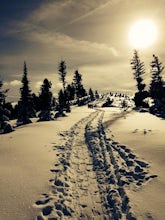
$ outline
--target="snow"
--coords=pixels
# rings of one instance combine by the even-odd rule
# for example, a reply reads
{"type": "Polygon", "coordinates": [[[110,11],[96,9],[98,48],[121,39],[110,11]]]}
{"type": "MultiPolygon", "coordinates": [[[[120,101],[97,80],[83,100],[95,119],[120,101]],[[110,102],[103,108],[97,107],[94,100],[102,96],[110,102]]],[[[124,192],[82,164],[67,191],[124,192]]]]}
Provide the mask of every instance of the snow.
{"type": "MultiPolygon", "coordinates": [[[[139,216],[138,219],[165,219],[165,212],[164,208],[165,204],[165,191],[164,193],[165,185],[165,174],[164,170],[165,162],[165,138],[164,140],[165,129],[164,120],[148,113],[139,113],[134,111],[124,117],[120,118],[114,123],[110,127],[115,139],[132,149],[135,154],[142,158],[149,163],[151,173],[158,175],[158,178],[146,185],[140,190],[136,190],[129,193],[132,204],[135,209],[136,216],[139,216]]],[[[110,117],[110,111],[107,116],[110,117]]]]}
{"type": "Polygon", "coordinates": [[[84,117],[89,114],[92,110],[85,109],[81,108],[76,108],[78,109],[73,110],[73,114],[68,117],[60,118],[56,121],[35,123],[24,126],[18,127],[13,133],[5,134],[0,136],[0,190],[1,194],[0,205],[0,219],[5,220],[20,220],[25,219],[23,220],[35,219],[31,216],[35,216],[37,211],[33,208],[33,204],[39,195],[49,190],[49,180],[52,176],[50,170],[53,166],[56,159],[56,155],[53,150],[52,147],[54,144],[60,142],[60,136],[58,135],[60,131],[67,130],[73,125],[82,117],[84,117]]]}
{"type": "Polygon", "coordinates": [[[67,117],[61,117],[54,121],[44,122],[37,122],[33,119],[33,123],[25,126],[18,127],[14,132],[0,136],[0,190],[1,194],[0,207],[0,219],[5,220],[30,220],[35,219],[39,220],[54,219],[93,219],[97,220],[108,219],[133,219],[144,220],[150,219],[159,220],[165,217],[164,205],[165,205],[164,193],[165,183],[164,171],[165,159],[164,121],[148,113],[141,113],[130,110],[124,111],[119,107],[103,108],[96,108],[90,109],[85,106],[82,107],[74,107],[67,117]]]}

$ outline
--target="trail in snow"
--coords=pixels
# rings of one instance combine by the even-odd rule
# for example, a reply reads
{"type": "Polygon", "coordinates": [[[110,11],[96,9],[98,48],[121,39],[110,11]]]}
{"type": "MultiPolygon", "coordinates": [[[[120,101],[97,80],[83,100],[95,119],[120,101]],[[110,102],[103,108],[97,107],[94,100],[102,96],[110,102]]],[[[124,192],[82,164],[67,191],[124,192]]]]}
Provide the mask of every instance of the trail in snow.
{"type": "Polygon", "coordinates": [[[37,216],[37,220],[58,220],[62,219],[89,220],[120,220],[118,219],[136,220],[132,210],[130,200],[126,192],[129,187],[134,186],[139,187],[150,179],[156,177],[156,175],[150,175],[148,170],[149,166],[146,162],[142,161],[125,146],[120,144],[109,137],[107,137],[103,124],[104,111],[96,110],[87,117],[82,119],[69,130],[69,131],[61,133],[63,145],[53,147],[59,159],[51,171],[54,175],[54,178],[50,180],[52,189],[50,193],[42,195],[40,200],[36,202],[35,207],[39,209],[41,213],[37,216]]]}

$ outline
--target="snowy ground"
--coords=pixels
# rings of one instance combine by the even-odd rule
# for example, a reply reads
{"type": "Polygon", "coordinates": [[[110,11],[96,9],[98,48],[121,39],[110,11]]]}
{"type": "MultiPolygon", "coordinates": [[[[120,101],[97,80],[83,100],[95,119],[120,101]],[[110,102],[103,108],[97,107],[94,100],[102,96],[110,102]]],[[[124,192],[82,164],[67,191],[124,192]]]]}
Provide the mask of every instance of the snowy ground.
{"type": "Polygon", "coordinates": [[[165,218],[165,213],[164,209],[165,201],[164,196],[165,180],[163,170],[165,159],[164,121],[147,113],[138,113],[130,111],[125,112],[117,108],[107,108],[89,109],[86,107],[73,108],[72,113],[68,117],[60,118],[56,121],[35,123],[22,127],[17,128],[15,132],[0,136],[0,190],[1,194],[0,207],[0,219],[5,220],[35,220],[33,219],[42,220],[69,219],[98,220],[110,219],[145,220],[150,219],[159,220],[165,218]]]}
{"type": "MultiPolygon", "coordinates": [[[[133,152],[141,158],[148,162],[150,172],[159,176],[138,190],[134,190],[129,192],[129,196],[135,212],[139,219],[165,219],[165,169],[164,171],[165,163],[165,137],[164,139],[165,131],[165,121],[162,119],[152,115],[148,113],[142,113],[132,112],[124,117],[120,118],[111,125],[110,128],[114,136],[114,139],[119,141],[123,144],[132,149],[133,152]]],[[[106,111],[106,117],[110,118],[111,112],[106,111]]]]}

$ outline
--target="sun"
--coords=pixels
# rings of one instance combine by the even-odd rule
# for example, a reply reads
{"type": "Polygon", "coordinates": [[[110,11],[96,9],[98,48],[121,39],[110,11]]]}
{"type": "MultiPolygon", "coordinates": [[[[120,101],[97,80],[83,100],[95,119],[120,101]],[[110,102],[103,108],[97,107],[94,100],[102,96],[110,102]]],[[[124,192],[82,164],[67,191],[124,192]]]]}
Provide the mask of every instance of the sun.
{"type": "Polygon", "coordinates": [[[129,41],[131,45],[132,46],[136,49],[143,48],[147,48],[154,44],[157,38],[157,27],[154,21],[149,19],[142,19],[137,21],[136,21],[131,27],[129,31],[129,41]]]}

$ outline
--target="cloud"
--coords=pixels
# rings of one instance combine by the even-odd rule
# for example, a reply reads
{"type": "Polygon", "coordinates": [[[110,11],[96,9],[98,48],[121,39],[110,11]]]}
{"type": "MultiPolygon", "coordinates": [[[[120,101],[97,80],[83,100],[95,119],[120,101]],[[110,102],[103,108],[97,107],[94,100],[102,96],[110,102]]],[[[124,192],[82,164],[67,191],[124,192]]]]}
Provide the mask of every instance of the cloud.
{"type": "MultiPolygon", "coordinates": [[[[84,11],[86,12],[81,14],[83,15],[78,16],[74,19],[63,25],[62,28],[68,25],[70,25],[76,23],[93,15],[104,8],[109,5],[113,5],[117,3],[119,3],[117,2],[121,0],[103,0],[105,1],[101,0],[102,1],[98,0],[93,0],[92,2],[91,0],[89,5],[89,1],[85,1],[85,2],[84,6],[85,4],[84,11]]],[[[82,5],[78,5],[77,3],[78,8],[82,8],[82,5]]]]}
{"type": "Polygon", "coordinates": [[[125,74],[128,68],[123,67],[123,63],[129,63],[128,56],[125,52],[122,54],[120,45],[116,44],[116,46],[113,45],[114,26],[115,26],[119,37],[122,36],[120,30],[115,22],[110,21],[111,15],[113,13],[113,9],[107,7],[119,2],[121,0],[84,0],[80,1],[74,0],[45,0],[43,4],[36,10],[30,13],[28,17],[21,21],[13,24],[13,25],[7,33],[12,37],[18,40],[18,46],[16,51],[3,54],[0,58],[1,62],[4,64],[5,74],[7,81],[11,80],[12,81],[21,79],[23,70],[23,61],[27,61],[28,71],[28,77],[30,81],[30,86],[33,92],[38,92],[42,83],[44,78],[47,78],[53,82],[52,92],[57,92],[61,86],[58,77],[58,64],[61,59],[65,59],[67,66],[67,80],[71,82],[74,71],[78,68],[83,75],[83,80],[86,87],[92,87],[103,90],[114,89],[118,87],[123,89],[127,87],[128,89],[132,88],[132,80],[125,74]],[[104,14],[104,9],[106,9],[106,13],[104,14]]]}
{"type": "Polygon", "coordinates": [[[19,39],[25,42],[24,45],[26,45],[24,52],[23,51],[19,54],[10,55],[10,58],[21,60],[25,60],[32,65],[35,64],[36,68],[40,65],[42,66],[43,70],[47,71],[52,62],[58,63],[60,59],[66,59],[73,66],[79,66],[87,64],[104,63],[111,61],[116,61],[119,54],[118,50],[112,45],[103,43],[100,43],[93,39],[93,41],[86,40],[82,38],[81,40],[73,36],[68,35],[63,33],[61,27],[76,23],[91,15],[96,12],[110,4],[115,4],[116,1],[112,0],[85,0],[81,1],[69,0],[56,1],[46,0],[40,7],[34,11],[24,20],[14,25],[13,29],[10,29],[10,34],[15,36],[15,38],[19,39]],[[43,69],[43,65],[48,66],[43,69]],[[59,28],[61,32],[57,31],[59,28]]]}
{"type": "Polygon", "coordinates": [[[39,31],[34,31],[30,33],[29,33],[25,36],[27,39],[29,41],[41,43],[41,44],[46,45],[51,48],[61,49],[65,49],[76,50],[80,52],[80,53],[87,52],[89,53],[92,52],[96,53],[98,50],[98,53],[102,51],[105,53],[108,53],[115,57],[119,55],[118,54],[117,50],[113,47],[110,46],[103,43],[92,42],[83,40],[78,40],[64,34],[57,32],[48,31],[44,31],[38,30],[39,31]]]}
{"type": "Polygon", "coordinates": [[[10,82],[10,85],[14,87],[15,86],[20,86],[21,84],[21,82],[17,80],[14,80],[10,82]]]}
{"type": "Polygon", "coordinates": [[[22,83],[18,80],[13,80],[11,81],[4,81],[3,85],[4,85],[3,89],[9,89],[9,90],[6,95],[7,95],[7,101],[13,101],[11,102],[16,101],[19,99],[20,95],[20,88],[22,83]]]}
{"type": "Polygon", "coordinates": [[[61,28],[79,21],[91,15],[107,5],[116,2],[113,0],[85,0],[81,1],[71,0],[64,0],[60,1],[56,1],[44,2],[39,9],[33,12],[29,18],[31,20],[36,22],[34,23],[46,24],[44,23],[49,21],[49,25],[53,23],[55,28],[59,29],[61,28]]]}
{"type": "Polygon", "coordinates": [[[71,0],[54,0],[52,1],[43,1],[41,5],[35,10],[30,13],[29,14],[24,20],[18,21],[10,21],[12,22],[8,25],[9,30],[5,30],[9,33],[18,33],[24,31],[29,31],[34,30],[40,26],[46,30],[54,29],[54,31],[59,31],[69,25],[71,25],[80,21],[92,15],[101,9],[107,6],[107,5],[116,3],[117,0],[89,0],[91,1],[85,0],[81,1],[71,0]]]}
{"type": "Polygon", "coordinates": [[[21,85],[22,83],[18,80],[14,80],[9,82],[4,82],[4,86],[5,86],[8,87],[6,86],[16,87],[21,85]]]}
{"type": "Polygon", "coordinates": [[[115,64],[111,65],[106,64],[102,65],[84,66],[80,67],[79,71],[83,74],[82,75],[84,85],[88,88],[92,86],[95,90],[95,88],[101,91],[123,91],[125,90],[130,91],[136,89],[135,85],[136,83],[134,79],[130,69],[129,64],[127,66],[125,63],[121,63],[120,66],[116,66],[115,64]]]}
{"type": "Polygon", "coordinates": [[[41,89],[40,88],[42,84],[42,81],[37,81],[35,84],[35,88],[37,89],[41,89]]]}
{"type": "MultiPolygon", "coordinates": [[[[120,0],[89,0],[91,1],[85,0],[81,1],[71,0],[62,0],[60,1],[46,1],[36,10],[31,13],[25,20],[18,22],[14,24],[14,28],[11,28],[8,33],[12,34],[20,33],[20,34],[19,38],[21,35],[29,35],[27,34],[38,32],[38,34],[48,33],[52,32],[52,34],[58,33],[57,34],[57,35],[62,34],[68,35],[65,31],[67,26],[72,25],[81,21],[86,18],[87,18],[105,7],[109,5],[113,5],[120,0]]],[[[69,35],[69,36],[75,38],[73,33],[77,31],[73,29],[72,34],[73,36],[69,35]]],[[[95,41],[94,39],[94,42],[99,43],[95,41]]],[[[80,29],[81,31],[81,26],[80,29]]]]}

